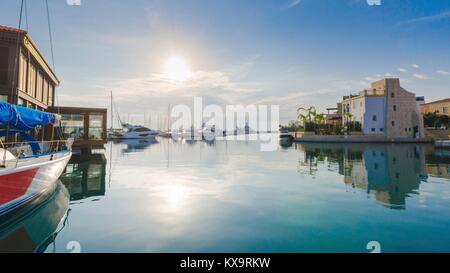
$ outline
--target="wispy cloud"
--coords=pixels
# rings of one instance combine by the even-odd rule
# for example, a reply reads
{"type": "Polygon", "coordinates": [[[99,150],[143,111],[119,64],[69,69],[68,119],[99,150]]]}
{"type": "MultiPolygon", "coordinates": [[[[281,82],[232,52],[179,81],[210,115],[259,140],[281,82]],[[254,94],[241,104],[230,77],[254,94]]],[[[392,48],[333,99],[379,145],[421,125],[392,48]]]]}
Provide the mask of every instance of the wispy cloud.
{"type": "Polygon", "coordinates": [[[298,5],[303,1],[301,0],[290,0],[290,2],[284,7],[288,9],[291,8],[292,8],[298,5]]]}
{"type": "Polygon", "coordinates": [[[450,72],[449,71],[441,70],[437,70],[436,73],[437,73],[444,76],[450,75],[450,72]]]}
{"type": "Polygon", "coordinates": [[[413,77],[414,77],[420,80],[428,80],[432,79],[432,78],[424,74],[419,74],[415,73],[414,75],[413,73],[413,77]]]}
{"type": "Polygon", "coordinates": [[[412,67],[417,69],[420,68],[420,65],[416,64],[411,64],[411,68],[412,67]]]}
{"type": "Polygon", "coordinates": [[[399,23],[399,25],[411,24],[415,23],[430,22],[439,20],[443,19],[448,18],[450,17],[450,10],[448,10],[440,13],[428,16],[425,16],[412,19],[404,21],[399,23]]]}
{"type": "Polygon", "coordinates": [[[407,73],[407,70],[404,68],[400,68],[398,69],[400,72],[407,73]]]}

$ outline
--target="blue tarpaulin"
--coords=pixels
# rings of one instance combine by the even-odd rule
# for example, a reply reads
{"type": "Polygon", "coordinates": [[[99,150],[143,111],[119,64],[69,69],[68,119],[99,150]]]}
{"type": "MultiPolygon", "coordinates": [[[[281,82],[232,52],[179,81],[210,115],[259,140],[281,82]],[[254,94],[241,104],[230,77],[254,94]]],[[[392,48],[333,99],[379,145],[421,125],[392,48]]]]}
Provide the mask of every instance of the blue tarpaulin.
{"type": "Polygon", "coordinates": [[[43,126],[56,123],[57,119],[57,115],[28,108],[14,105],[4,102],[0,102],[0,126],[7,125],[11,130],[24,131],[29,131],[39,126],[43,126]]]}

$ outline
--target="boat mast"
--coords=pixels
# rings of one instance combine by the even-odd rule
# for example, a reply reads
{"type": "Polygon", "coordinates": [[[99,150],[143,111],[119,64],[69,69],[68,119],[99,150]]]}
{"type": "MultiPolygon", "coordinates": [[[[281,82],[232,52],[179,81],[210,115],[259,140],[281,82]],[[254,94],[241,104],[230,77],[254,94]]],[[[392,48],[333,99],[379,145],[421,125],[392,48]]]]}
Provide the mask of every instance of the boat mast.
{"type": "Polygon", "coordinates": [[[170,119],[170,112],[171,106],[169,103],[168,110],[167,120],[168,132],[172,131],[171,130],[170,119]]]}
{"type": "Polygon", "coordinates": [[[114,118],[113,109],[113,94],[111,90],[110,95],[110,100],[111,98],[110,107],[111,114],[110,112],[111,118],[111,131],[113,131],[113,122],[114,118]]]}

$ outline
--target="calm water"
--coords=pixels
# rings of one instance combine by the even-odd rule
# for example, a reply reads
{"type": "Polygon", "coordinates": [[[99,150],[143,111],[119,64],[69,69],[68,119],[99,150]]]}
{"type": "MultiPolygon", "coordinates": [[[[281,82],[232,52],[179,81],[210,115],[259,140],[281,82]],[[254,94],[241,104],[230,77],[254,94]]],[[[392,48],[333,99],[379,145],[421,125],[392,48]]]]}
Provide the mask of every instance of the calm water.
{"type": "Polygon", "coordinates": [[[280,148],[275,152],[260,152],[260,143],[252,141],[180,142],[159,138],[156,143],[135,141],[108,144],[105,154],[82,158],[74,157],[61,180],[70,193],[70,209],[66,223],[48,246],[46,252],[69,252],[68,243],[78,241],[83,252],[368,252],[365,247],[369,241],[379,241],[383,252],[450,252],[450,152],[423,145],[297,144],[280,148]]]}

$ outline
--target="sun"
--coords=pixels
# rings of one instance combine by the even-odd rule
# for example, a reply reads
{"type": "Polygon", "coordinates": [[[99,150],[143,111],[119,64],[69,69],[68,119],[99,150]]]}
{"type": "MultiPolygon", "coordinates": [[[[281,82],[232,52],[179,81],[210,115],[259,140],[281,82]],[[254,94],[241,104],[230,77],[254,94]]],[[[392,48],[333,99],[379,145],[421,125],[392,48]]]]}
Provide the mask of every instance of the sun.
{"type": "Polygon", "coordinates": [[[184,57],[179,55],[172,55],[166,60],[164,68],[164,77],[169,80],[174,81],[183,82],[190,78],[191,73],[190,68],[188,63],[184,57]]]}

